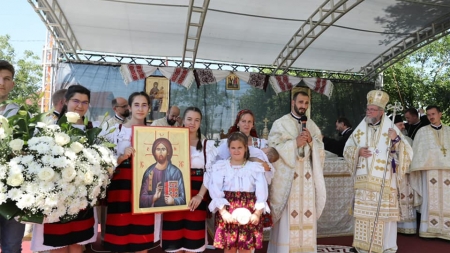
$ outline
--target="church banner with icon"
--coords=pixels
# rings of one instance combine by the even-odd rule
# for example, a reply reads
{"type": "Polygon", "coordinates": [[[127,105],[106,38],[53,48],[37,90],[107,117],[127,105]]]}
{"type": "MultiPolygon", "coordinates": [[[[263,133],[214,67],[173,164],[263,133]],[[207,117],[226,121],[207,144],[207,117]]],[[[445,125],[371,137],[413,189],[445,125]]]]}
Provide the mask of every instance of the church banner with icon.
{"type": "Polygon", "coordinates": [[[134,126],[132,142],[136,152],[133,158],[132,187],[132,204],[133,214],[154,213],[183,210],[189,210],[188,205],[191,195],[190,191],[191,187],[190,182],[190,158],[189,133],[187,128],[158,127],[140,126],[134,126]]]}

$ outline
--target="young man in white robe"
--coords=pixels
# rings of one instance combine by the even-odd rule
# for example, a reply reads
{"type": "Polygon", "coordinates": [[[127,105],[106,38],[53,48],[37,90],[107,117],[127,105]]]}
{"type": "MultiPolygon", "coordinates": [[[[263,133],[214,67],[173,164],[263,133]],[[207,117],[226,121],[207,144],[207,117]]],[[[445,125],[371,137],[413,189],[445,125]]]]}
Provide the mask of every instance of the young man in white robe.
{"type": "Polygon", "coordinates": [[[388,94],[379,90],[373,90],[368,93],[367,98],[368,99],[365,118],[354,131],[348,140],[344,149],[344,157],[349,164],[349,168],[355,179],[355,191],[353,213],[355,219],[353,245],[358,252],[367,252],[386,253],[392,253],[397,251],[397,222],[400,218],[399,200],[397,196],[399,191],[398,187],[409,167],[412,156],[412,149],[399,130],[385,114],[384,110],[389,100],[388,94]],[[379,211],[377,209],[383,182],[384,181],[383,193],[379,211]],[[378,218],[374,237],[373,230],[377,214],[378,218]]]}
{"type": "Polygon", "coordinates": [[[307,120],[306,127],[302,129],[300,118],[308,110],[310,98],[307,92],[301,91],[294,94],[291,103],[291,113],[284,116],[274,122],[268,138],[269,146],[276,149],[280,158],[273,164],[275,171],[270,188],[270,195],[271,211],[273,222],[269,244],[267,252],[272,253],[308,252],[317,252],[317,221],[323,210],[326,198],[325,184],[323,176],[323,168],[325,153],[320,130],[312,120],[307,120]]]}
{"type": "Polygon", "coordinates": [[[427,238],[438,238],[450,240],[450,147],[450,127],[442,124],[441,121],[442,113],[439,107],[435,106],[428,106],[426,109],[427,116],[431,124],[423,127],[418,130],[414,140],[413,148],[415,155],[412,162],[411,169],[411,184],[414,190],[418,192],[421,198],[417,204],[420,207],[421,219],[419,231],[419,236],[427,238]]]}

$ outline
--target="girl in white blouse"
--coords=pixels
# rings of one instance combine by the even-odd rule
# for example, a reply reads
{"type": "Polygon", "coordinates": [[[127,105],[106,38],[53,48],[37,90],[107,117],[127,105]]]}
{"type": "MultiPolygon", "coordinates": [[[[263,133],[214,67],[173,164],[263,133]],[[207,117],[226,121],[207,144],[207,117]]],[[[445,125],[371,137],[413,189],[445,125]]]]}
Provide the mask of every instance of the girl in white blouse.
{"type": "Polygon", "coordinates": [[[208,173],[209,180],[208,185],[209,192],[212,200],[209,206],[210,211],[216,212],[216,221],[218,224],[215,235],[214,242],[214,247],[224,249],[224,253],[233,253],[238,251],[241,253],[249,252],[253,249],[261,249],[263,246],[263,226],[260,218],[263,212],[271,212],[267,204],[268,188],[264,173],[264,168],[260,163],[248,161],[249,155],[248,140],[247,136],[239,132],[235,132],[230,135],[227,142],[231,157],[229,159],[216,162],[208,173]]]}

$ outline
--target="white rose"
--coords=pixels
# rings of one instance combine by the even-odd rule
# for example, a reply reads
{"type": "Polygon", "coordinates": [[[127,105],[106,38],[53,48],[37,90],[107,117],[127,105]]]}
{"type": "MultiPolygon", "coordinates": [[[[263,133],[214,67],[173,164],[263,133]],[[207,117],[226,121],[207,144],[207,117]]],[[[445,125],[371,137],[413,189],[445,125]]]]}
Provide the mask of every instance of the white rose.
{"type": "Polygon", "coordinates": [[[0,126],[4,131],[5,135],[9,135],[11,132],[11,127],[10,129],[8,119],[1,115],[0,116],[0,126]]]}
{"type": "Polygon", "coordinates": [[[93,175],[90,171],[89,171],[85,173],[84,179],[84,183],[87,185],[88,185],[92,184],[93,180],[94,180],[93,175]]]}
{"type": "Polygon", "coordinates": [[[51,181],[55,173],[53,169],[49,167],[43,167],[38,173],[38,177],[43,181],[51,181]]]}
{"type": "Polygon", "coordinates": [[[83,150],[84,146],[80,143],[79,142],[75,142],[71,144],[70,147],[73,152],[78,153],[83,150]]]}
{"type": "Polygon", "coordinates": [[[20,186],[23,183],[24,179],[23,175],[20,173],[10,175],[7,179],[7,184],[14,187],[20,186]]]}
{"type": "Polygon", "coordinates": [[[55,140],[56,144],[61,145],[59,146],[63,146],[70,142],[70,138],[69,135],[68,135],[64,133],[56,133],[55,136],[55,140]]]}
{"type": "Polygon", "coordinates": [[[2,139],[6,138],[6,134],[4,129],[2,128],[0,128],[0,139],[2,139]]]}
{"type": "Polygon", "coordinates": [[[70,167],[66,167],[61,171],[62,177],[62,178],[65,182],[69,182],[73,180],[76,176],[77,175],[76,170],[70,167]]]}
{"type": "Polygon", "coordinates": [[[67,119],[67,121],[71,123],[75,123],[80,119],[80,115],[78,113],[72,112],[67,112],[65,115],[67,119]]]}
{"type": "Polygon", "coordinates": [[[24,141],[20,139],[15,139],[9,142],[9,146],[10,146],[12,150],[17,151],[18,151],[22,150],[23,144],[24,146],[24,141]]]}

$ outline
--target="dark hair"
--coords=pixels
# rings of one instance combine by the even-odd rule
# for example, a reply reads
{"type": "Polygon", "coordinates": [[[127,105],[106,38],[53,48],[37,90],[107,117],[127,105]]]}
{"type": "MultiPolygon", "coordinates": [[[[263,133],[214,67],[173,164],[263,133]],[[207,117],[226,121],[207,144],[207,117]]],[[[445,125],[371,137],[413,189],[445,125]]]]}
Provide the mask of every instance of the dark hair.
{"type": "Polygon", "coordinates": [[[441,112],[440,107],[436,105],[431,105],[426,107],[426,111],[433,109],[436,109],[438,111],[436,112],[441,112]]]}
{"type": "Polygon", "coordinates": [[[3,60],[0,60],[0,70],[7,70],[11,72],[12,76],[13,79],[15,75],[15,70],[13,65],[7,61],[3,60]]]}
{"type": "Polygon", "coordinates": [[[117,100],[115,97],[111,102],[111,106],[114,107],[117,105],[117,100]]]}
{"type": "MultiPolygon", "coordinates": [[[[200,118],[202,119],[202,114],[200,109],[196,107],[191,107],[193,106],[186,108],[183,114],[183,120],[184,122],[187,112],[192,111],[196,112],[200,114],[200,118]]],[[[199,140],[198,141],[196,147],[197,150],[201,151],[203,147],[201,137],[201,131],[200,126],[197,131],[197,136],[199,140]]]]}
{"type": "Polygon", "coordinates": [[[244,134],[238,131],[233,133],[228,137],[227,144],[228,148],[229,148],[232,141],[238,141],[242,142],[242,143],[246,149],[244,156],[245,159],[248,160],[250,156],[248,145],[248,137],[244,134]]]}
{"type": "Polygon", "coordinates": [[[292,99],[294,102],[299,94],[304,96],[309,97],[309,94],[307,92],[301,91],[299,91],[295,93],[294,94],[292,98],[292,99]]]}
{"type": "MultiPolygon", "coordinates": [[[[134,101],[135,97],[140,96],[144,96],[146,98],[148,106],[150,107],[150,98],[148,94],[146,92],[142,91],[140,92],[135,92],[130,95],[128,99],[128,104],[130,107],[131,109],[132,105],[133,101],[134,101]]],[[[146,125],[147,121],[146,117],[145,119],[144,117],[144,125],[146,125]]],[[[115,98],[113,101],[116,100],[115,98]]],[[[117,100],[116,103],[117,105],[117,100]]]]}
{"type": "Polygon", "coordinates": [[[152,154],[156,161],[156,149],[159,144],[163,144],[166,147],[167,151],[167,159],[170,163],[173,155],[173,150],[171,142],[168,139],[164,138],[159,138],[155,140],[152,146],[152,154]]]}
{"type": "Polygon", "coordinates": [[[54,107],[59,101],[60,101],[64,98],[67,91],[67,89],[62,89],[55,91],[52,96],[52,101],[54,107]]]}
{"type": "MultiPolygon", "coordinates": [[[[69,87],[68,88],[65,94],[66,103],[77,93],[87,95],[89,103],[90,101],[90,90],[83,86],[78,84],[76,84],[69,87]]],[[[62,109],[58,118],[58,122],[60,120],[62,116],[64,116],[67,111],[67,105],[65,104],[62,109]]],[[[82,118],[83,118],[84,121],[84,115],[82,118]]]]}
{"type": "Polygon", "coordinates": [[[405,114],[408,113],[413,116],[414,116],[418,117],[419,115],[418,116],[418,111],[414,108],[408,108],[405,112],[405,114]]]}
{"type": "Polygon", "coordinates": [[[253,118],[253,127],[250,131],[250,136],[258,138],[257,132],[256,131],[254,127],[255,125],[255,117],[252,111],[247,109],[242,109],[244,110],[239,111],[236,117],[235,121],[233,125],[228,131],[227,135],[229,135],[232,133],[239,131],[238,124],[242,117],[246,114],[250,114],[253,118]]]}
{"type": "Polygon", "coordinates": [[[344,125],[350,128],[352,127],[351,123],[350,122],[347,118],[343,117],[339,117],[337,120],[338,123],[344,123],[344,125]]]}

